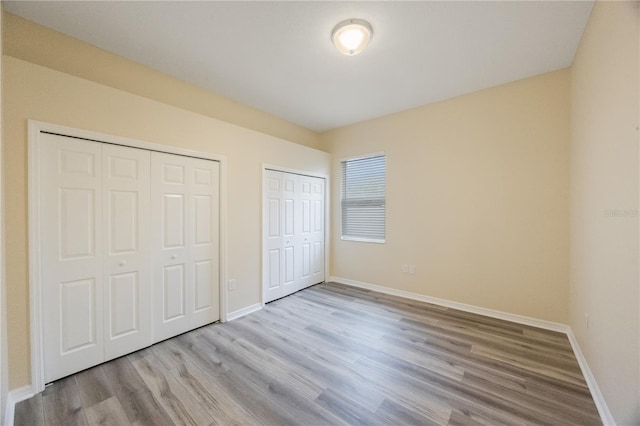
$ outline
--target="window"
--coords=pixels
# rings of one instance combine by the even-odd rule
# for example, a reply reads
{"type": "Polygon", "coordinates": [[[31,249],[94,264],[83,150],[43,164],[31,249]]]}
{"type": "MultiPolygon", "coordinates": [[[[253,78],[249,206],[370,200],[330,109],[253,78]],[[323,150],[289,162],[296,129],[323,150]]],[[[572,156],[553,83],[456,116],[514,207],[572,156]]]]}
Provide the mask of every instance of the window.
{"type": "Polygon", "coordinates": [[[385,242],[386,214],[386,199],[385,192],[386,170],[386,158],[383,153],[371,156],[341,161],[342,191],[341,205],[342,219],[342,239],[381,243],[385,242]]]}

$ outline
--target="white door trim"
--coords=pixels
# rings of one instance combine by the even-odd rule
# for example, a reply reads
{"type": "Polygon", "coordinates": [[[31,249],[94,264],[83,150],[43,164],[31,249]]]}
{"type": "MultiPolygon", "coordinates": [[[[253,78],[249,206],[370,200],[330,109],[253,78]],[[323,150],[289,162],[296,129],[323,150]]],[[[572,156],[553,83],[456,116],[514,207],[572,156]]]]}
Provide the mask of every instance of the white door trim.
{"type": "Polygon", "coordinates": [[[43,336],[42,317],[41,259],[40,252],[41,245],[40,236],[40,226],[39,183],[40,173],[37,166],[39,161],[37,148],[40,132],[46,132],[71,137],[124,146],[218,161],[220,165],[220,209],[219,213],[220,225],[219,233],[220,237],[220,269],[219,273],[220,287],[220,322],[227,322],[227,287],[221,283],[226,283],[227,267],[226,263],[227,243],[226,227],[227,193],[227,161],[225,156],[179,148],[155,143],[147,142],[33,120],[28,120],[28,204],[29,278],[30,312],[31,374],[31,387],[34,394],[43,391],[45,386],[44,369],[43,336]]]}
{"type": "Polygon", "coordinates": [[[264,258],[264,254],[266,246],[266,230],[264,226],[264,220],[265,211],[264,209],[265,195],[264,187],[265,183],[265,178],[267,170],[296,174],[305,176],[321,178],[325,180],[324,191],[324,202],[325,206],[324,219],[324,236],[325,274],[324,272],[325,281],[329,279],[330,265],[329,246],[330,228],[330,200],[329,193],[330,177],[326,174],[313,172],[300,169],[295,169],[262,162],[261,199],[261,221],[260,219],[262,237],[261,244],[261,285],[260,289],[261,293],[261,306],[264,307],[266,303],[265,301],[264,280],[266,268],[266,263],[264,258]]]}

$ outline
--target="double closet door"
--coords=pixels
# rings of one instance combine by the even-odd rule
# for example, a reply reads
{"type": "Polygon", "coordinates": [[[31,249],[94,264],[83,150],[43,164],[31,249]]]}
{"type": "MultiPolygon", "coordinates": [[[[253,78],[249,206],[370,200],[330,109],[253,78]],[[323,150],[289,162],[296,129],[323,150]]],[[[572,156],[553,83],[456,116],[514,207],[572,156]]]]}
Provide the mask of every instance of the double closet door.
{"type": "Polygon", "coordinates": [[[39,213],[45,383],[148,346],[157,341],[219,319],[218,276],[218,163],[214,162],[50,134],[41,133],[39,137],[39,213]]]}
{"type": "Polygon", "coordinates": [[[264,183],[263,228],[264,232],[263,275],[263,299],[264,303],[283,297],[310,286],[324,281],[325,260],[324,239],[325,179],[266,169],[264,183]]]}

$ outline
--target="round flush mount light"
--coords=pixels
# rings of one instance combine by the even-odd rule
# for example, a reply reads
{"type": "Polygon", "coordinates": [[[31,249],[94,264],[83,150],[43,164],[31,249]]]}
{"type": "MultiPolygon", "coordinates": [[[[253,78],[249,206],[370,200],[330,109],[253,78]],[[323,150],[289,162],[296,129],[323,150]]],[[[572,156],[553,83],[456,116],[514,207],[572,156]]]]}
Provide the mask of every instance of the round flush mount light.
{"type": "Polygon", "coordinates": [[[337,49],[343,54],[351,56],[358,54],[367,46],[373,34],[371,25],[366,21],[359,19],[351,19],[340,22],[333,30],[331,37],[337,49]]]}

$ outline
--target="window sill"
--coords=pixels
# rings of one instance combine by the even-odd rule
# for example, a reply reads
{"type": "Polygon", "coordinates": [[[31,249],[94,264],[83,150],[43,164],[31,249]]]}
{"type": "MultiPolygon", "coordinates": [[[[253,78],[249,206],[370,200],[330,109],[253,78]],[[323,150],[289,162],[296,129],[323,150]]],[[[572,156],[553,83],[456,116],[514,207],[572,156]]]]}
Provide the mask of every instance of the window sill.
{"type": "Polygon", "coordinates": [[[341,240],[346,241],[363,242],[367,243],[384,244],[386,243],[386,239],[379,239],[361,238],[355,237],[343,236],[342,235],[341,240]]]}

